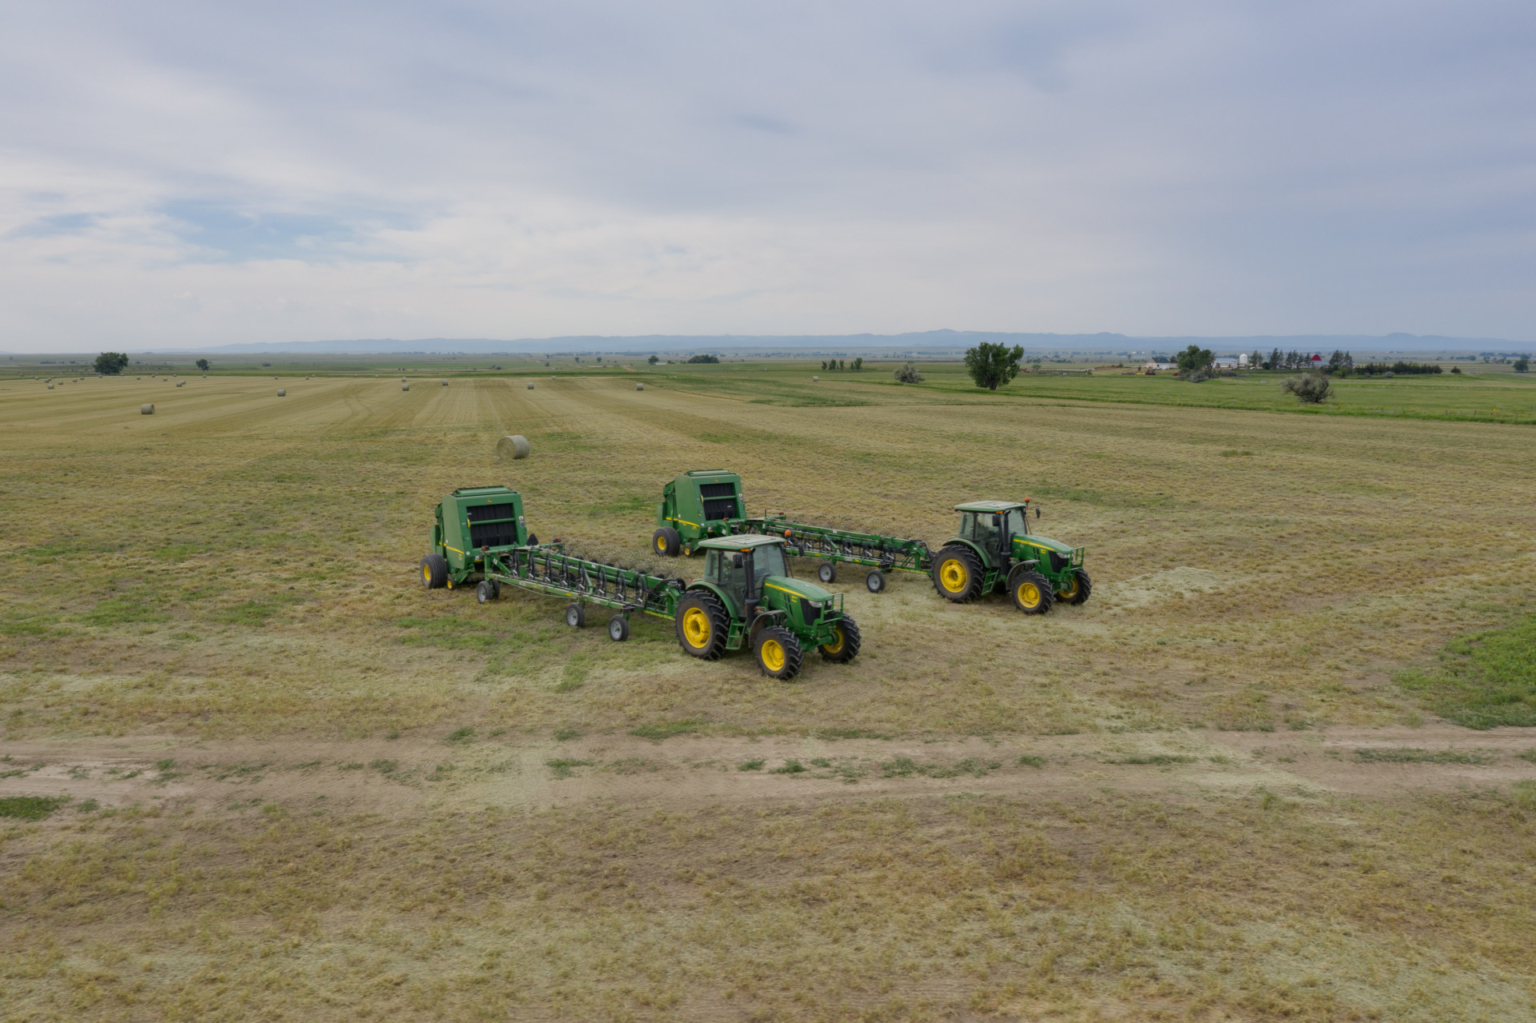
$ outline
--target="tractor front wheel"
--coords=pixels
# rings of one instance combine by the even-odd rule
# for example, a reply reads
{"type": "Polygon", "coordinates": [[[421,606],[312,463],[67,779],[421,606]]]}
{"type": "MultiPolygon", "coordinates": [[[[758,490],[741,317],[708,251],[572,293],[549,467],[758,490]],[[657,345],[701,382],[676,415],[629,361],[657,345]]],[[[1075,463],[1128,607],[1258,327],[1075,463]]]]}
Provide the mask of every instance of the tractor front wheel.
{"type": "Polygon", "coordinates": [[[756,638],[754,652],[758,664],[763,673],[776,680],[786,681],[795,677],[801,669],[803,656],[801,646],[795,635],[785,628],[774,626],[760,630],[756,638]]]}
{"type": "Polygon", "coordinates": [[[424,586],[430,589],[442,588],[447,585],[448,577],[448,566],[446,560],[443,556],[434,553],[426,555],[421,561],[422,579],[424,586]]]}
{"type": "Polygon", "coordinates": [[[1069,604],[1078,605],[1085,603],[1091,594],[1092,588],[1091,580],[1085,570],[1077,568],[1064,584],[1056,589],[1055,597],[1058,602],[1069,604]]]}
{"type": "Polygon", "coordinates": [[[854,620],[845,616],[835,625],[836,635],[834,641],[820,646],[819,651],[825,660],[835,663],[846,663],[851,661],[858,655],[861,645],[861,634],[854,620]]]}
{"type": "Polygon", "coordinates": [[[968,602],[979,596],[983,579],[982,569],[974,553],[968,548],[959,545],[943,548],[935,559],[932,571],[932,580],[938,593],[946,599],[958,603],[968,602]]]}
{"type": "Polygon", "coordinates": [[[685,596],[678,604],[675,620],[677,637],[684,651],[693,656],[706,660],[717,660],[724,654],[729,628],[728,614],[719,599],[707,591],[696,591],[685,596]]]}
{"type": "Polygon", "coordinates": [[[680,548],[680,538],[677,530],[671,527],[662,527],[657,529],[653,535],[653,548],[659,556],[673,557],[678,555],[680,548]]]}
{"type": "Polygon", "coordinates": [[[1046,614],[1051,608],[1055,599],[1051,585],[1042,574],[1020,567],[1010,574],[1008,582],[1008,590],[1016,606],[1026,614],[1046,614]]]}

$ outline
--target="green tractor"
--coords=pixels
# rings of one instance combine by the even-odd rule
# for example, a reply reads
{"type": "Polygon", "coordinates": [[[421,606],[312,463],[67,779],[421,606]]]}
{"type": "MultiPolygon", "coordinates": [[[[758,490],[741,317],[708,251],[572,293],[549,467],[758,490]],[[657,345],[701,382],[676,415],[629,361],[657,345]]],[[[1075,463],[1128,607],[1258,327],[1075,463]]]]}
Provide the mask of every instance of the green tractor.
{"type": "Polygon", "coordinates": [[[794,579],[786,560],[783,538],[757,535],[708,538],[695,545],[705,553],[704,575],[690,584],[677,606],[675,625],[679,643],[687,653],[705,660],[719,659],[726,651],[750,647],[763,674],[783,681],[794,677],[800,670],[805,649],[814,646],[828,662],[847,663],[858,655],[861,639],[856,623],[843,612],[842,596],[794,579]]]}
{"type": "Polygon", "coordinates": [[[931,577],[938,594],[958,604],[998,590],[1006,590],[1020,610],[1030,614],[1045,614],[1055,602],[1081,604],[1088,599],[1093,584],[1083,567],[1084,551],[1028,532],[1028,501],[976,501],[955,506],[961,514],[959,533],[949,538],[933,558],[931,577]]]}

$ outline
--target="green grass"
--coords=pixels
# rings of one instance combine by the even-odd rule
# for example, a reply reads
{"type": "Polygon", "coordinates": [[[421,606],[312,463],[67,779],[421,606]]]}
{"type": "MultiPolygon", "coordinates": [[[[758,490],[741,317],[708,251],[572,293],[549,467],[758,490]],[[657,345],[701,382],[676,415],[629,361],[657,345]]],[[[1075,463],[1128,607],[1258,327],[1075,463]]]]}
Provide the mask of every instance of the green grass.
{"type": "Polygon", "coordinates": [[[12,797],[0,797],[0,817],[16,818],[26,820],[41,820],[46,818],[66,802],[67,798],[59,797],[16,796],[12,797]]]}
{"type": "Polygon", "coordinates": [[[1478,632],[1445,645],[1438,668],[1429,672],[1413,671],[1400,674],[1397,679],[1404,688],[1417,695],[1427,709],[1472,729],[1486,729],[1498,726],[1536,726],[1536,615],[1527,615],[1508,627],[1478,632]]]}
{"type": "Polygon", "coordinates": [[[639,737],[656,740],[662,740],[681,735],[695,733],[703,726],[702,720],[694,718],[688,718],[679,720],[635,727],[629,730],[629,734],[639,737]]]}

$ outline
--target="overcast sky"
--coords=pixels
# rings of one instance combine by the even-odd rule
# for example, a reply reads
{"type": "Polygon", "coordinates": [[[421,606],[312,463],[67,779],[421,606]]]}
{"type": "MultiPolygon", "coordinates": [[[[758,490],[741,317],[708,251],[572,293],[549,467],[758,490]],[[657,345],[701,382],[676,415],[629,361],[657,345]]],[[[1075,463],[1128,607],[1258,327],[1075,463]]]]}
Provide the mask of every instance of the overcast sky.
{"type": "Polygon", "coordinates": [[[896,332],[937,328],[1142,334],[1423,333],[1536,340],[1536,2],[827,3],[157,3],[0,0],[0,350],[35,351],[360,337],[533,337],[563,334],[896,332]]]}

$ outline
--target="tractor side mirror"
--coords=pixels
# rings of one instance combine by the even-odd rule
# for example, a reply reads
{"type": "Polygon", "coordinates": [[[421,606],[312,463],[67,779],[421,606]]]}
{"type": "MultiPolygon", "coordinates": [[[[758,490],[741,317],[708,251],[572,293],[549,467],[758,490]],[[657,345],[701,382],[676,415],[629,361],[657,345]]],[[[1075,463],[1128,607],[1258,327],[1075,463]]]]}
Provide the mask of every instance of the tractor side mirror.
{"type": "Polygon", "coordinates": [[[742,569],[744,566],[744,558],[742,554],[738,553],[732,556],[732,564],[735,569],[742,569]]]}
{"type": "Polygon", "coordinates": [[[1003,518],[1001,514],[994,514],[992,517],[992,525],[995,530],[1001,530],[1003,522],[1003,518]]]}

